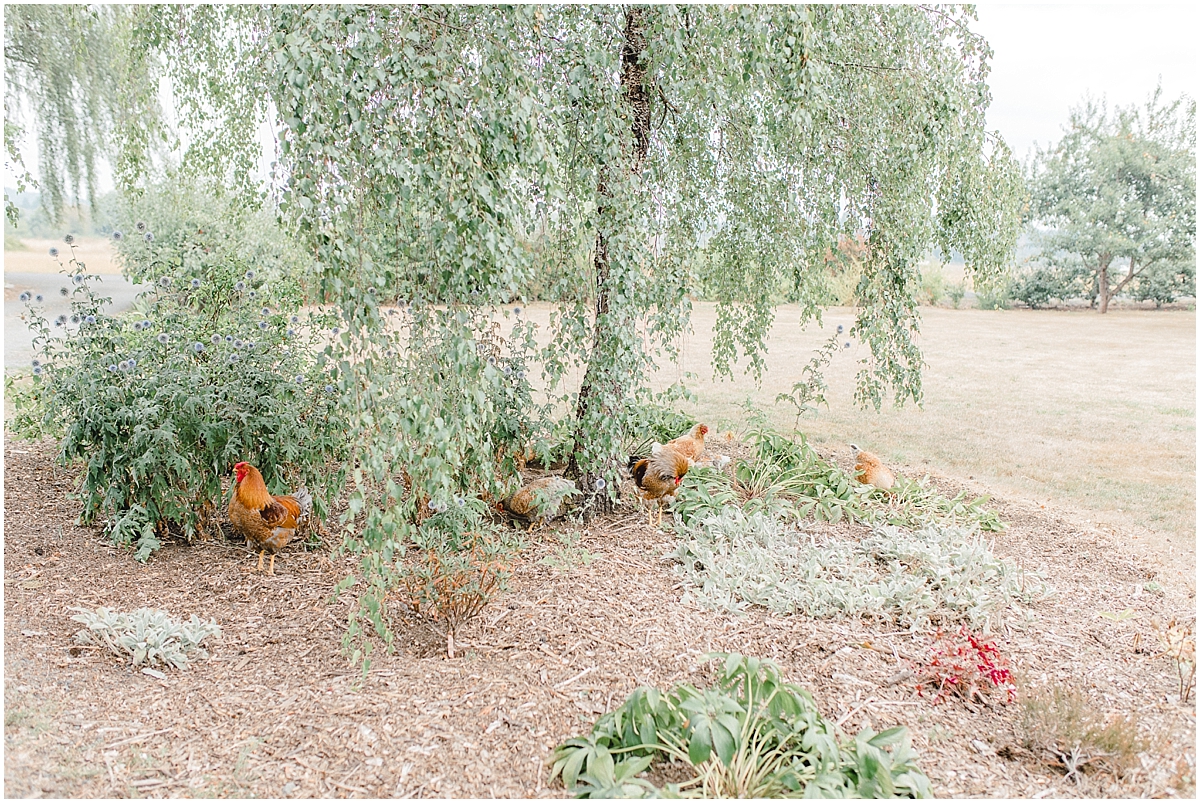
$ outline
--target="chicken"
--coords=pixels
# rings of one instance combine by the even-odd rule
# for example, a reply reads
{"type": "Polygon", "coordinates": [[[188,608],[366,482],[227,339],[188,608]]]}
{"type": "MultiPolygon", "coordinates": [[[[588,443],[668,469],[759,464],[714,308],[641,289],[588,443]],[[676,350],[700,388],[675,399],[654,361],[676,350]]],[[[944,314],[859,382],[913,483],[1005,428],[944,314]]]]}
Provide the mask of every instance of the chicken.
{"type": "MultiPolygon", "coordinates": [[[[629,465],[636,485],[640,491],[641,499],[657,502],[658,512],[658,525],[662,523],[662,501],[669,497],[673,497],[691,464],[691,459],[667,445],[650,457],[646,458],[631,457],[629,465]]],[[[651,509],[648,523],[654,527],[653,511],[651,509]]]]}
{"type": "Polygon", "coordinates": [[[502,502],[503,509],[514,517],[521,519],[531,524],[547,522],[564,515],[567,507],[566,499],[579,493],[574,481],[558,476],[548,476],[530,482],[502,502]]]}
{"type": "Polygon", "coordinates": [[[259,470],[247,462],[239,462],[234,466],[236,487],[228,508],[229,518],[235,530],[246,537],[246,541],[261,552],[256,570],[261,572],[264,554],[270,551],[271,559],[268,573],[272,575],[275,556],[294,536],[298,528],[308,520],[312,509],[312,498],[303,487],[295,495],[273,496],[269,493],[259,470]]]}
{"type": "Polygon", "coordinates": [[[849,444],[855,461],[855,476],[862,482],[876,487],[884,491],[891,489],[895,482],[895,478],[891,471],[887,469],[875,454],[861,449],[856,444],[849,444]]]}
{"type": "Polygon", "coordinates": [[[709,430],[706,425],[698,423],[687,433],[668,442],[666,446],[695,462],[704,451],[705,447],[704,439],[709,430]]]}

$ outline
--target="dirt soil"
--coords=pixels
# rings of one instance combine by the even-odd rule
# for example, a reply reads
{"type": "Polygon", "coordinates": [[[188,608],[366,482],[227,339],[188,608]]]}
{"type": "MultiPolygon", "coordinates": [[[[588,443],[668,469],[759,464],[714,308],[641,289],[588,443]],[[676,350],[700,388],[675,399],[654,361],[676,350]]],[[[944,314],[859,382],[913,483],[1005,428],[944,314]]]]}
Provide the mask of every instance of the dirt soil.
{"type": "MultiPolygon", "coordinates": [[[[640,684],[707,683],[706,651],[737,651],[778,661],[786,677],[811,691],[823,713],[849,733],[905,724],[938,797],[1194,796],[1195,702],[1180,703],[1174,663],[1145,654],[1151,619],[1195,618],[1195,599],[1171,585],[1155,591],[1153,575],[1114,533],[1075,524],[1028,502],[996,500],[999,512],[1012,527],[995,538],[994,551],[1044,573],[1057,594],[1034,607],[1032,623],[1012,622],[996,635],[1024,684],[1073,683],[1106,715],[1135,715],[1144,745],[1135,769],[1119,780],[1099,771],[1084,772],[1078,782],[1022,746],[1017,731],[1020,705],[933,704],[906,682],[887,684],[911,657],[927,654],[929,639],[855,620],[817,622],[754,611],[740,616],[682,603],[683,581],[663,555],[674,547],[670,531],[652,529],[632,505],[583,527],[573,544],[562,540],[571,524],[530,534],[507,591],[461,632],[459,657],[447,659],[440,638],[422,623],[397,619],[395,654],[377,650],[366,678],[342,654],[342,635],[354,595],[332,600],[331,588],[354,571],[354,559],[292,546],[279,555],[274,578],[247,572],[255,561],[243,546],[217,539],[195,545],[169,544],[143,567],[93,529],[75,526],[74,471],[52,464],[53,445],[6,441],[4,547],[5,797],[563,797],[561,784],[548,786],[546,761],[556,743],[581,732],[640,684]],[[223,630],[208,659],[159,679],[122,664],[113,654],[77,646],[73,606],[125,609],[147,606],[218,621],[223,630]]],[[[861,527],[812,524],[854,538],[861,527]]],[[[938,480],[950,492],[962,486],[949,479],[938,480]]]]}

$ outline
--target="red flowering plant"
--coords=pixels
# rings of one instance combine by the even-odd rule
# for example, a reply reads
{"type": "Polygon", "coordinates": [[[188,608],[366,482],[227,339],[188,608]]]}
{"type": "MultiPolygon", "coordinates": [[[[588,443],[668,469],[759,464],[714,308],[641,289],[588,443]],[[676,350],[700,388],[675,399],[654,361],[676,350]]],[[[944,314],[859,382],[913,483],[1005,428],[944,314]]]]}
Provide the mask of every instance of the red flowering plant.
{"type": "Polygon", "coordinates": [[[968,701],[978,700],[986,703],[993,689],[1002,691],[1005,696],[1003,702],[1015,701],[1016,691],[1006,657],[1002,655],[994,642],[972,632],[964,624],[956,634],[947,634],[939,629],[930,650],[930,657],[916,668],[916,689],[922,697],[931,696],[935,705],[955,695],[968,701]]]}

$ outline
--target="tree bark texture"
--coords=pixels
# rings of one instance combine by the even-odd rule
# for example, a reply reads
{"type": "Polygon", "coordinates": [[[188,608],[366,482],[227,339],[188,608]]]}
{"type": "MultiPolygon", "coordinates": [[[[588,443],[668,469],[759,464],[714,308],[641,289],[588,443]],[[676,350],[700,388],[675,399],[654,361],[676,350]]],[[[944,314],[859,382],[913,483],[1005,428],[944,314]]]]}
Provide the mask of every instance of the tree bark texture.
{"type": "MultiPolygon", "coordinates": [[[[609,318],[611,291],[608,240],[610,234],[605,227],[606,203],[611,197],[606,175],[602,172],[597,185],[597,236],[593,263],[596,277],[596,293],[592,351],[578,398],[575,436],[566,474],[581,481],[580,487],[595,513],[612,508],[607,494],[596,494],[594,488],[595,480],[600,474],[596,472],[582,473],[577,456],[584,436],[582,429],[583,420],[604,402],[598,386],[602,379],[598,361],[603,359],[604,345],[612,336],[609,318]]],[[[646,84],[646,66],[643,60],[646,44],[644,29],[644,9],[632,6],[626,12],[621,58],[621,83],[622,99],[630,113],[633,151],[630,155],[629,168],[635,175],[640,172],[648,151],[651,123],[651,93],[646,84]]],[[[609,414],[613,412],[604,408],[601,413],[609,414]]]]}
{"type": "Polygon", "coordinates": [[[1106,314],[1110,297],[1109,290],[1108,271],[1110,263],[1110,258],[1106,256],[1100,258],[1098,280],[1099,310],[1100,314],[1106,314]]]}

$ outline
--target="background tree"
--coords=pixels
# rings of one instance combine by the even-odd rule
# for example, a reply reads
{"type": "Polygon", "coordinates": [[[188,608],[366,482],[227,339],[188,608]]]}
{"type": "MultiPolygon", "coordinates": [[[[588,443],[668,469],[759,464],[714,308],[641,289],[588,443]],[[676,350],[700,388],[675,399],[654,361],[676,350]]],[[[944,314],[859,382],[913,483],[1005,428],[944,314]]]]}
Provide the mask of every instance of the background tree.
{"type": "Polygon", "coordinates": [[[1037,153],[1032,166],[1033,219],[1044,228],[1042,260],[1057,271],[1064,283],[1081,282],[1103,314],[1114,296],[1128,289],[1137,298],[1172,300],[1179,295],[1194,294],[1195,231],[1195,101],[1184,97],[1164,104],[1159,87],[1143,107],[1118,108],[1110,116],[1104,106],[1091,101],[1072,111],[1069,128],[1058,144],[1037,153]]]}

